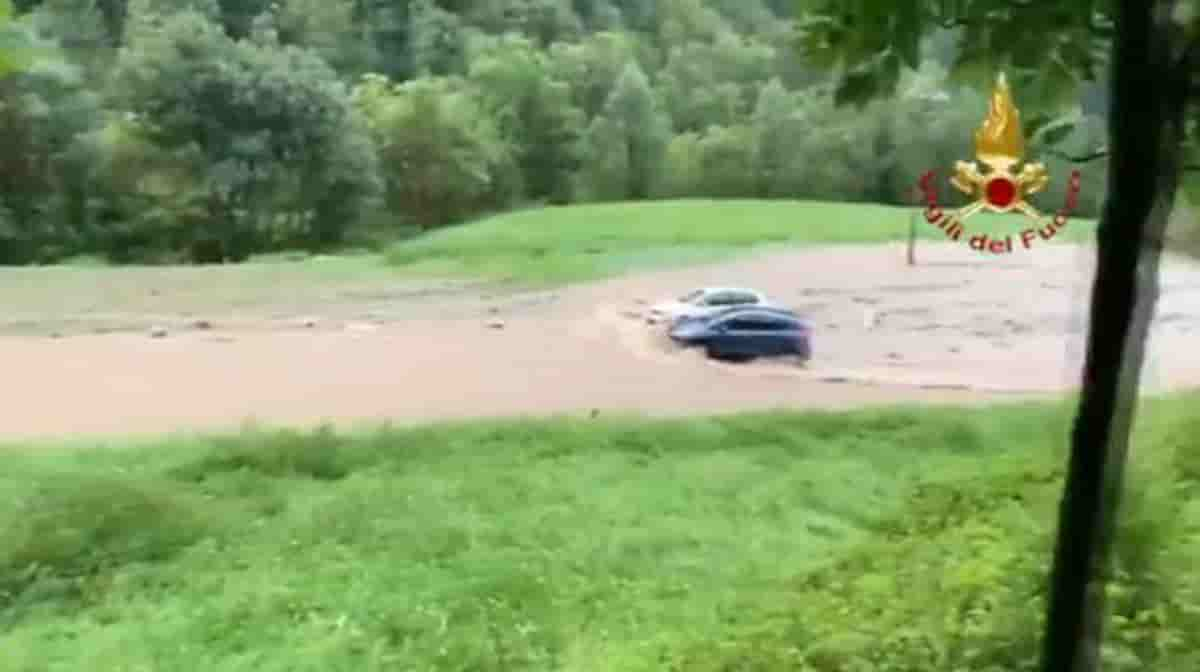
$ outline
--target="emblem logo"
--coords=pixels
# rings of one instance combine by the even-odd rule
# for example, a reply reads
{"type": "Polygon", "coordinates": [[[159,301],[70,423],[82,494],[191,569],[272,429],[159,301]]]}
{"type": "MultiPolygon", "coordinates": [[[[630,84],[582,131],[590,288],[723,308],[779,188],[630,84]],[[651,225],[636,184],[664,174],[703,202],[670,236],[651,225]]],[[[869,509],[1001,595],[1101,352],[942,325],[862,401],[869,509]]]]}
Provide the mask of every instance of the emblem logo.
{"type": "MultiPolygon", "coordinates": [[[[1076,206],[1080,182],[1080,171],[1073,171],[1068,185],[1066,206],[1051,218],[1043,215],[1026,199],[1047,187],[1049,176],[1043,163],[1024,160],[1025,146],[1019,111],[1015,105],[1005,76],[1001,72],[991,95],[988,114],[974,136],[976,155],[974,161],[957,161],[949,183],[974,200],[969,205],[946,214],[938,205],[932,170],[921,177],[920,185],[926,199],[925,219],[942,230],[949,239],[958,241],[965,232],[963,222],[982,211],[997,213],[1020,213],[1037,223],[1038,227],[1023,230],[1018,234],[1022,245],[1029,250],[1034,239],[1050,240],[1065,226],[1069,216],[1076,206]]],[[[984,233],[969,237],[969,246],[978,251],[1000,254],[1013,252],[1013,237],[993,238],[984,233]]]]}

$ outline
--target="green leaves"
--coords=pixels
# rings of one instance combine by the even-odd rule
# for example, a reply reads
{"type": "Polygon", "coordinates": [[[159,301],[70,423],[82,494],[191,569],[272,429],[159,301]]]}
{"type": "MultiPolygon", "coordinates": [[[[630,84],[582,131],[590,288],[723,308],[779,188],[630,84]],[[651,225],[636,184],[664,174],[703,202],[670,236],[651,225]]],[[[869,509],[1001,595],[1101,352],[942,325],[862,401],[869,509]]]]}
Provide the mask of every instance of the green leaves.
{"type": "Polygon", "coordinates": [[[457,218],[504,205],[490,200],[504,196],[499,188],[513,172],[511,149],[475,91],[464,87],[462,81],[445,78],[423,78],[395,85],[383,78],[373,76],[354,90],[353,98],[372,131],[380,156],[380,166],[386,186],[387,206],[417,226],[428,227],[444,225],[457,218]]]}
{"type": "Polygon", "coordinates": [[[903,65],[911,69],[916,69],[920,66],[921,58],[921,46],[922,30],[907,28],[898,33],[896,46],[897,52],[903,61],[903,65]]]}
{"type": "Polygon", "coordinates": [[[612,89],[602,112],[594,121],[589,133],[591,163],[585,168],[604,183],[621,183],[613,193],[624,199],[640,199],[648,197],[658,177],[671,133],[671,120],[661,110],[645,73],[637,64],[631,62],[625,68],[612,89]]]}
{"type": "Polygon", "coordinates": [[[894,95],[900,69],[914,68],[920,63],[920,42],[948,24],[960,26],[959,53],[951,72],[954,81],[983,90],[990,89],[1000,71],[1008,72],[1020,105],[1032,113],[1058,113],[1077,98],[1080,82],[1095,80],[1107,49],[1107,39],[1091,28],[1111,22],[1105,3],[1095,17],[1088,14],[1094,3],[1069,0],[1046,0],[1018,6],[1009,0],[979,0],[971,2],[937,2],[930,0],[911,0],[890,3],[865,0],[800,0],[795,4],[800,17],[800,56],[815,67],[835,70],[839,104],[860,105],[872,98],[894,95]]]}
{"type": "Polygon", "coordinates": [[[25,68],[31,63],[34,55],[34,49],[33,38],[26,28],[18,23],[14,18],[15,14],[11,0],[0,0],[0,77],[25,68]]]}
{"type": "Polygon", "coordinates": [[[563,198],[572,190],[571,175],[579,160],[579,138],[585,123],[583,112],[572,102],[570,83],[556,76],[546,53],[540,50],[529,39],[506,36],[474,57],[469,70],[469,81],[475,84],[487,106],[485,115],[497,121],[506,141],[513,146],[527,196],[537,199],[563,198]]]}
{"type": "Polygon", "coordinates": [[[1031,76],[1025,78],[1022,89],[1027,108],[1035,109],[1053,110],[1074,105],[1077,100],[1082,80],[1080,69],[1070,65],[1056,54],[1049,59],[1031,76]]]}
{"type": "Polygon", "coordinates": [[[919,64],[921,40],[924,34],[922,24],[923,16],[917,4],[866,2],[852,3],[809,0],[798,3],[798,15],[803,17],[799,25],[801,55],[815,67],[840,71],[835,95],[840,104],[861,105],[873,98],[894,92],[902,67],[916,68],[919,64]]]}
{"type": "Polygon", "coordinates": [[[208,196],[206,212],[190,215],[193,200],[146,194],[152,203],[129,205],[127,220],[138,221],[144,211],[157,207],[173,215],[163,220],[189,223],[176,239],[194,237],[221,239],[234,259],[233,239],[253,239],[253,243],[237,243],[237,256],[254,251],[247,245],[278,244],[281,240],[315,249],[336,243],[376,187],[376,156],[334,71],[314,52],[264,41],[234,41],[210,20],[195,12],[182,12],[165,18],[157,29],[135,31],[115,66],[110,90],[113,102],[136,116],[138,129],[164,156],[162,174],[171,173],[171,185],[188,185],[166,191],[186,193],[195,188],[208,196]]]}
{"type": "Polygon", "coordinates": [[[872,100],[892,93],[896,90],[905,64],[903,56],[893,50],[886,50],[871,62],[860,65],[842,76],[835,86],[834,93],[835,105],[852,105],[860,109],[872,100]]]}
{"type": "Polygon", "coordinates": [[[881,77],[871,70],[863,69],[858,71],[850,73],[843,78],[836,88],[834,94],[835,105],[841,106],[851,104],[861,107],[878,96],[881,89],[881,77]]]}

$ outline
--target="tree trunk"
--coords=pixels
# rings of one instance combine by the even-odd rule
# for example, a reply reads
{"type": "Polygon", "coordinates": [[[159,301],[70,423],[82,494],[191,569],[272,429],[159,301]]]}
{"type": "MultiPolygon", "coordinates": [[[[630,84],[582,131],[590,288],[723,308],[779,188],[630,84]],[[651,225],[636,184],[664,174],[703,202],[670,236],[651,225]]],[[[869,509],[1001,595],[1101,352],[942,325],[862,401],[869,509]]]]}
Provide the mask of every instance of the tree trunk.
{"type": "Polygon", "coordinates": [[[1097,257],[1081,395],[1072,434],[1070,459],[1060,516],[1042,664],[1044,672],[1083,672],[1097,669],[1104,611],[1103,593],[1123,477],[1123,471],[1148,332],[1158,292],[1158,265],[1167,219],[1175,200],[1181,165],[1182,122],[1188,72],[1174,57],[1163,5],[1142,0],[1119,0],[1113,58],[1110,125],[1111,155],[1107,197],[1098,232],[1097,257]]]}

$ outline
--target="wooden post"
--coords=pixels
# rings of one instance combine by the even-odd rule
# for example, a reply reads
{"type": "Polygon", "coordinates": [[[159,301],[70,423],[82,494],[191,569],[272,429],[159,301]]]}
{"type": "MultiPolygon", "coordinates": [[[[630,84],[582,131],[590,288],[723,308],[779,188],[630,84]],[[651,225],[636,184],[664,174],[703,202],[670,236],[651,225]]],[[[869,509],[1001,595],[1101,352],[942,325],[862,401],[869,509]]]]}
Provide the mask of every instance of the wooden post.
{"type": "MultiPolygon", "coordinates": [[[[906,254],[906,259],[907,265],[911,267],[916,265],[915,254],[915,249],[917,233],[917,221],[923,216],[919,204],[918,208],[914,210],[909,219],[909,227],[906,254]]],[[[917,204],[921,203],[919,190],[914,190],[913,195],[913,199],[917,204]]]]}
{"type": "Polygon", "coordinates": [[[909,233],[907,243],[907,252],[906,254],[908,266],[915,266],[916,221],[919,213],[915,213],[909,217],[909,233]]]}

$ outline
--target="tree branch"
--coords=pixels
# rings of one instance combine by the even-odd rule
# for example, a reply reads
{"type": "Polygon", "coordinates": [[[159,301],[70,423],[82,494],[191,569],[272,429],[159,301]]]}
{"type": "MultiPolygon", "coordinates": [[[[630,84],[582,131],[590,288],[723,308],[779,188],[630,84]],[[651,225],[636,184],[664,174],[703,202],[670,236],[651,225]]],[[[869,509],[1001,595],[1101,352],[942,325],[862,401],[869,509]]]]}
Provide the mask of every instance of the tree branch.
{"type": "Polygon", "coordinates": [[[1096,150],[1087,154],[1081,155],[1072,155],[1062,151],[1049,148],[1042,148],[1040,151],[1045,154],[1057,158],[1065,160],[1071,163],[1086,163],[1110,157],[1107,148],[1096,150]]]}

